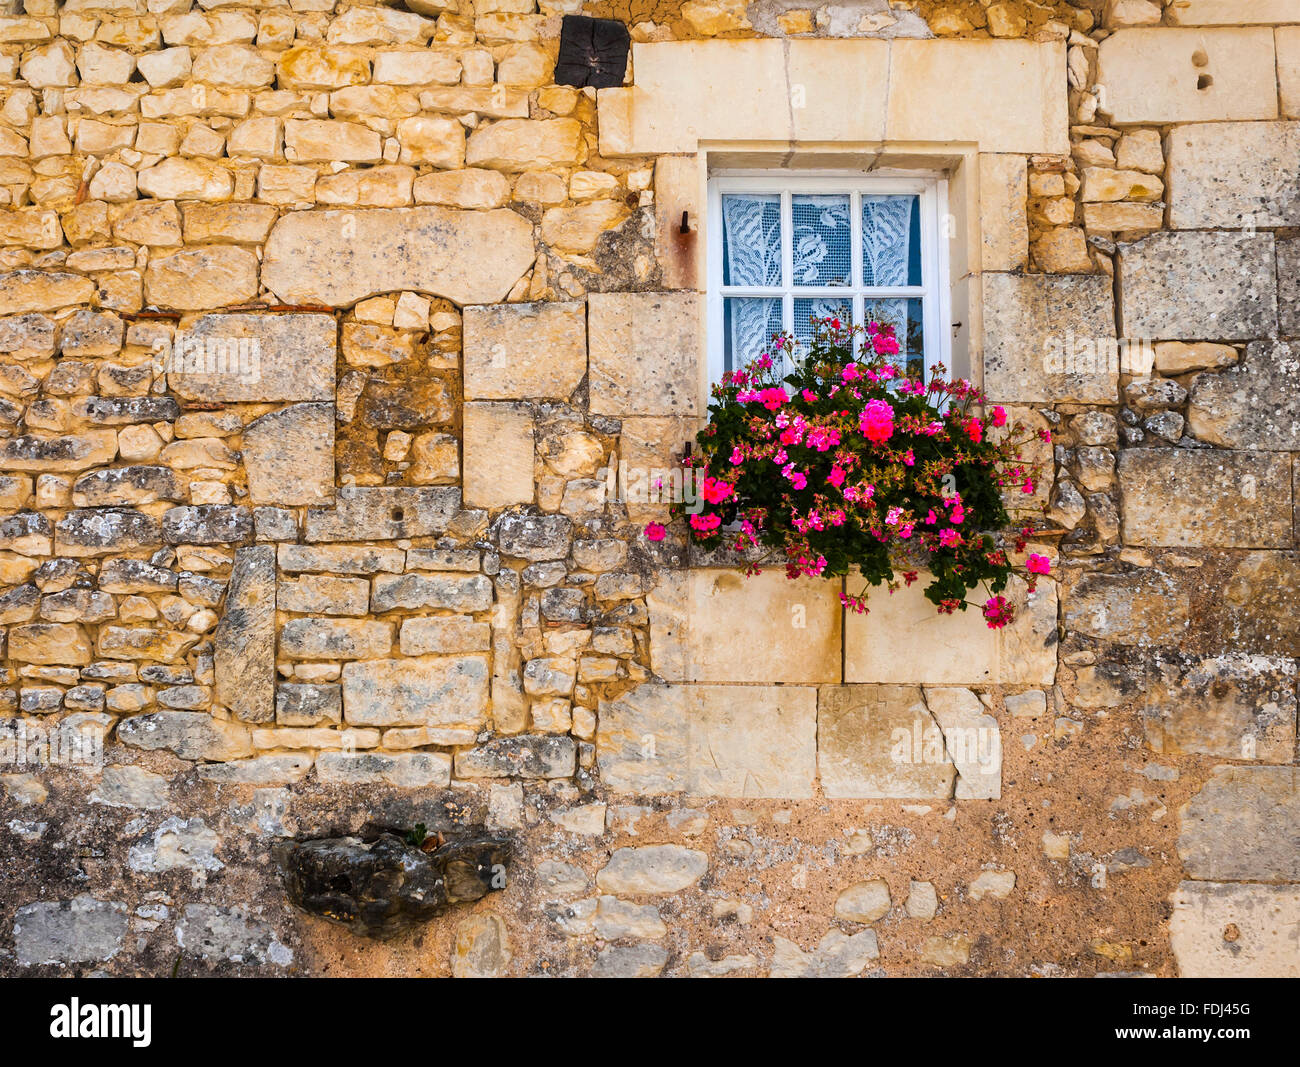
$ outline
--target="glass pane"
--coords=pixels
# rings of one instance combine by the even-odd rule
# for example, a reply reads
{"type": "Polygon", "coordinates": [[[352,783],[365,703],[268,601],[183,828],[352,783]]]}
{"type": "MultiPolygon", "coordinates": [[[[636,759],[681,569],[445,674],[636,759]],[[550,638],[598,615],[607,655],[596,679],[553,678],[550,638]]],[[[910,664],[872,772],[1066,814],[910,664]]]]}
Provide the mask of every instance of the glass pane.
{"type": "Polygon", "coordinates": [[[757,298],[725,298],[724,303],[724,372],[742,369],[747,362],[770,350],[771,336],[782,331],[782,303],[780,299],[757,298]]]}
{"type": "Polygon", "coordinates": [[[852,311],[849,299],[826,298],[795,298],[793,302],[793,333],[797,342],[797,354],[801,357],[807,354],[808,346],[814,331],[810,319],[838,318],[848,325],[852,322],[852,311]]]}
{"type": "Polygon", "coordinates": [[[792,196],[793,264],[793,285],[798,286],[847,286],[851,284],[852,251],[850,198],[846,195],[799,195],[792,196]]]}
{"type": "Polygon", "coordinates": [[[891,300],[865,301],[864,312],[866,321],[893,326],[901,351],[891,359],[908,377],[922,377],[924,373],[924,336],[922,303],[921,299],[897,299],[891,300]]]}
{"type": "Polygon", "coordinates": [[[920,237],[919,195],[897,196],[862,195],[863,285],[870,287],[918,286],[922,284],[920,237]]]}
{"type": "Polygon", "coordinates": [[[725,194],[722,198],[723,228],[723,284],[731,286],[781,286],[781,222],[780,197],[776,194],[725,194]]]}

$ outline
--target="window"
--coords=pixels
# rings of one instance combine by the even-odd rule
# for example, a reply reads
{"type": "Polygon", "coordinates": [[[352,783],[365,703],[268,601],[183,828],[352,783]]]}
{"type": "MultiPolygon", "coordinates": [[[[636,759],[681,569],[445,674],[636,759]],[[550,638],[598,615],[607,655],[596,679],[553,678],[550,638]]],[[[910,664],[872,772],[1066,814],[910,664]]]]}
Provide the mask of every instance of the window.
{"type": "Polygon", "coordinates": [[[911,178],[803,176],[784,171],[763,176],[717,176],[709,182],[709,381],[715,381],[765,351],[773,333],[785,331],[804,344],[811,336],[810,319],[834,316],[860,324],[869,319],[894,325],[902,349],[896,361],[908,374],[917,375],[946,360],[949,335],[947,263],[939,225],[946,212],[946,183],[937,179],[911,178]]]}

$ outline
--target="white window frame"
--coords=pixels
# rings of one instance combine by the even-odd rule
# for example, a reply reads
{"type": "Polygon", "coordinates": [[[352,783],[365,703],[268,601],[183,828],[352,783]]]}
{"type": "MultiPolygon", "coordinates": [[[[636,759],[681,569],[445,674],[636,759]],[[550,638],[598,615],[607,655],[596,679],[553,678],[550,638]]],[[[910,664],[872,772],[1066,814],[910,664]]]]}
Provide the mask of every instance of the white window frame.
{"type": "Polygon", "coordinates": [[[820,172],[813,176],[789,170],[723,171],[708,177],[707,258],[707,348],[709,385],[719,382],[725,366],[724,297],[782,298],[784,331],[793,333],[793,300],[797,297],[851,298],[855,324],[862,322],[864,301],[894,298],[921,299],[925,346],[925,373],[928,380],[935,364],[942,363],[951,371],[951,303],[948,250],[942,223],[948,216],[948,182],[942,177],[923,175],[865,175],[860,172],[820,172]],[[803,193],[823,195],[849,193],[852,230],[852,281],[862,281],[861,195],[919,195],[922,282],[921,286],[889,287],[844,286],[834,287],[795,287],[793,283],[791,197],[803,193]],[[783,236],[781,287],[723,286],[722,195],[733,191],[780,195],[783,236]]]}

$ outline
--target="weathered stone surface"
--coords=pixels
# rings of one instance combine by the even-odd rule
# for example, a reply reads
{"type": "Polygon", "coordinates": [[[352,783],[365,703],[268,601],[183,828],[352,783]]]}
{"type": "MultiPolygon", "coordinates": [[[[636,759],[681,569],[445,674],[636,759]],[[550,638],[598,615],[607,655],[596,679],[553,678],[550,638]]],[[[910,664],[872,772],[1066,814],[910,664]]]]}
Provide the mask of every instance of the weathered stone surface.
{"type": "Polygon", "coordinates": [[[1300,655],[1300,614],[1297,610],[1297,592],[1300,588],[1300,560],[1294,552],[1256,552],[1245,555],[1228,577],[1216,606],[1222,623],[1220,640],[1227,646],[1246,651],[1291,656],[1300,655]]]}
{"type": "Polygon", "coordinates": [[[316,759],[316,774],[322,782],[341,785],[362,786],[386,785],[398,788],[431,788],[446,787],[450,782],[452,761],[450,756],[440,753],[416,752],[392,753],[358,752],[323,752],[316,759]]]}
{"type": "Polygon", "coordinates": [[[1300,396],[1292,386],[1300,369],[1300,348],[1285,342],[1258,341],[1248,345],[1244,361],[1218,373],[1200,374],[1193,380],[1187,412],[1188,429],[1197,438],[1226,448],[1277,451],[1300,450],[1300,396]]]}
{"type": "Polygon", "coordinates": [[[316,615],[365,615],[368,607],[370,586],[364,579],[316,575],[310,575],[296,580],[280,580],[277,592],[277,606],[282,611],[316,615]]]}
{"type": "Polygon", "coordinates": [[[1151,568],[1124,574],[1085,573],[1073,575],[1077,580],[1062,591],[1064,625],[1068,631],[1103,640],[1132,645],[1180,645],[1190,628],[1190,597],[1171,577],[1151,568]]]}
{"type": "Polygon", "coordinates": [[[151,504],[159,500],[174,501],[186,499],[186,493],[175,473],[167,467],[142,465],[96,470],[81,476],[73,485],[72,500],[77,507],[90,507],[151,504]]]}
{"type": "Polygon", "coordinates": [[[163,532],[157,520],[142,512],[126,509],[88,509],[69,512],[56,526],[56,549],[62,554],[73,556],[93,556],[134,549],[159,547],[163,542],[163,532]]]}
{"type": "Polygon", "coordinates": [[[255,313],[209,314],[195,320],[174,343],[167,365],[169,386],[183,398],[206,401],[333,401],[337,342],[335,320],[329,315],[306,313],[273,314],[255,313]]]}
{"type": "Polygon", "coordinates": [[[470,652],[487,650],[490,646],[491,637],[489,624],[464,617],[407,618],[401,625],[400,638],[400,648],[404,655],[413,656],[470,652]]]}
{"type": "MultiPolygon", "coordinates": [[[[1051,685],[1055,677],[1057,661],[1057,592],[1055,582],[1040,580],[1035,594],[1028,594],[1023,580],[1014,577],[1003,594],[1017,611],[1013,622],[1000,630],[990,630],[976,609],[942,616],[922,592],[927,578],[923,572],[918,583],[891,594],[882,589],[870,591],[867,614],[848,613],[845,623],[845,678],[848,682],[947,685],[995,684],[1018,685],[1051,685]]],[[[967,595],[971,601],[981,604],[988,594],[978,588],[967,595]]],[[[850,588],[861,588],[861,579],[850,576],[850,588]]]]}
{"type": "Polygon", "coordinates": [[[399,209],[363,209],[346,212],[327,211],[293,212],[280,218],[268,238],[263,263],[263,283],[285,303],[347,305],[376,294],[401,289],[445,297],[460,305],[501,301],[533,262],[532,227],[524,218],[509,210],[463,212],[448,208],[429,206],[399,209]]]}
{"type": "Polygon", "coordinates": [[[450,842],[428,853],[407,845],[394,834],[383,834],[371,843],[348,837],[282,844],[275,849],[274,858],[283,873],[289,901],[308,912],[348,926],[358,934],[382,938],[397,935],[446,911],[452,904],[477,900],[505,884],[496,877],[510,861],[510,846],[503,839],[471,838],[450,842]]]}
{"type": "Polygon", "coordinates": [[[214,698],[231,710],[237,718],[251,722],[267,722],[275,717],[274,697],[276,622],[276,580],[275,549],[269,545],[237,550],[227,591],[224,612],[213,637],[214,671],[214,698]]]}
{"type": "Polygon", "coordinates": [[[1064,400],[1113,404],[1117,400],[1118,362],[1111,279],[1103,276],[1074,277],[986,274],[984,278],[984,387],[991,400],[1018,402],[1054,402],[1064,400]]]}
{"type": "Polygon", "coordinates": [[[468,165],[508,171],[523,171],[581,162],[580,151],[582,132],[581,124],[574,119],[558,118],[545,120],[507,119],[479,127],[469,138],[465,160],[468,165]]]}
{"type": "Polygon", "coordinates": [[[573,524],[569,518],[561,515],[536,515],[506,514],[501,518],[496,534],[501,555],[535,562],[563,559],[568,555],[572,541],[573,524]]]}
{"type": "Polygon", "coordinates": [[[1122,451],[1118,468],[1123,514],[1123,538],[1126,544],[1147,546],[1277,548],[1292,545],[1291,475],[1289,458],[1275,454],[1234,451],[1191,451],[1180,449],[1130,449],[1122,451]]]}
{"type": "Polygon", "coordinates": [[[943,735],[925,703],[920,688],[896,686],[859,685],[822,688],[819,694],[818,727],[818,762],[823,793],[832,798],[951,799],[957,773],[945,750],[943,735]]]}
{"type": "Polygon", "coordinates": [[[397,609],[417,610],[424,609],[441,609],[461,612],[484,611],[492,606],[492,580],[485,575],[439,574],[410,573],[397,576],[380,575],[374,579],[371,603],[372,610],[379,612],[397,609]]]}
{"type": "Polygon", "coordinates": [[[118,765],[104,768],[99,785],[90,797],[92,802],[108,806],[152,810],[162,809],[168,802],[169,781],[167,777],[132,765],[118,765]]]}
{"type": "Polygon", "coordinates": [[[279,648],[282,655],[296,659],[371,659],[387,655],[392,649],[392,629],[389,624],[370,620],[297,618],[287,621],[280,632],[279,648]]]}
{"type": "Polygon", "coordinates": [[[586,374],[587,364],[585,307],[579,302],[533,304],[508,304],[464,309],[464,386],[467,399],[507,400],[529,398],[568,399],[586,374]]]}
{"type": "Polygon", "coordinates": [[[1195,30],[1160,27],[1122,28],[1102,42],[1098,54],[1097,82],[1106,86],[1105,109],[1119,125],[1147,125],[1275,118],[1278,112],[1273,31],[1269,28],[1195,30]],[[1206,60],[1199,68],[1193,60],[1198,54],[1206,60]],[[1153,69],[1162,73],[1153,79],[1153,69]]]}
{"type": "Polygon", "coordinates": [[[498,915],[474,915],[458,923],[451,962],[453,978],[495,978],[504,976],[511,960],[510,942],[505,922],[498,915]]]}
{"type": "Polygon", "coordinates": [[[1173,897],[1173,912],[1170,922],[1170,941],[1181,978],[1300,978],[1300,950],[1296,932],[1300,927],[1300,885],[1274,886],[1187,881],[1180,884],[1173,897]],[[1230,940],[1224,936],[1228,930],[1236,931],[1230,940]]]}
{"type": "Polygon", "coordinates": [[[700,300],[693,293],[593,293],[588,297],[589,383],[592,412],[609,415],[694,415],[700,411],[703,389],[700,374],[703,337],[700,300]]]}
{"type": "Polygon", "coordinates": [[[304,505],[326,506],[333,499],[335,478],[334,445],[335,416],[333,404],[297,404],[261,417],[244,429],[242,453],[247,472],[250,501],[255,504],[304,505]]]}
{"type": "Polygon", "coordinates": [[[708,856],[703,852],[677,845],[649,845],[638,847],[620,848],[612,854],[607,864],[597,873],[596,880],[601,891],[618,896],[632,896],[680,892],[698,882],[708,870],[708,856]]]}
{"type": "Polygon", "coordinates": [[[1028,259],[1028,224],[1026,214],[1027,182],[1026,162],[1023,156],[984,153],[979,156],[980,213],[982,245],[981,260],[985,272],[1021,270],[1026,266],[1028,259]]]}
{"type": "Polygon", "coordinates": [[[1211,881],[1300,882],[1300,768],[1293,766],[1269,767],[1221,766],[1182,810],[1178,852],[1191,879],[1211,881]]]}
{"type": "Polygon", "coordinates": [[[250,301],[258,292],[258,260],[253,252],[240,247],[215,245],[188,249],[150,261],[144,276],[146,300],[156,306],[181,310],[203,310],[250,301]]]}
{"type": "Polygon", "coordinates": [[[346,663],[342,671],[345,721],[352,725],[477,727],[485,721],[488,695],[488,664],[484,655],[431,656],[346,663]]]}
{"type": "Polygon", "coordinates": [[[46,312],[57,308],[89,303],[94,291],[94,282],[90,279],[76,274],[30,270],[19,270],[0,275],[0,314],[18,314],[35,311],[46,312]]]}
{"type": "Polygon", "coordinates": [[[1121,248],[1118,264],[1123,330],[1126,337],[1153,340],[1201,340],[1222,341],[1274,336],[1277,329],[1277,293],[1273,238],[1270,233],[1181,232],[1156,234],[1121,248]]]}
{"type": "Polygon", "coordinates": [[[339,545],[321,545],[313,546],[286,544],[278,547],[278,562],[281,569],[289,573],[314,572],[367,575],[383,572],[400,574],[405,564],[405,553],[397,548],[339,545]]]}
{"type": "Polygon", "coordinates": [[[196,770],[200,779],[220,784],[245,784],[266,787],[287,785],[300,780],[310,772],[313,761],[311,753],[292,753],[294,754],[257,756],[247,759],[238,759],[225,763],[200,764],[196,770]]]}
{"type": "Polygon", "coordinates": [[[1295,753],[1296,731],[1295,665],[1291,659],[1255,655],[1233,654],[1194,660],[1182,671],[1169,662],[1149,673],[1144,688],[1142,718],[1147,740],[1154,751],[1166,755],[1196,753],[1226,758],[1281,763],[1290,762],[1295,753]]]}
{"type": "Polygon", "coordinates": [[[251,539],[253,532],[252,512],[244,507],[217,505],[196,505],[169,509],[164,515],[162,529],[164,539],[170,544],[190,544],[207,545],[240,543],[251,539]]]}
{"type": "Polygon", "coordinates": [[[471,749],[458,750],[455,760],[455,773],[460,778],[518,778],[541,779],[572,777],[576,768],[576,749],[574,740],[566,736],[546,735],[522,735],[515,737],[498,738],[471,749]]]}
{"type": "Polygon", "coordinates": [[[98,900],[87,893],[69,900],[41,901],[17,908],[14,915],[13,932],[16,959],[21,966],[52,964],[60,965],[99,962],[110,959],[121,950],[129,925],[127,909],[122,903],[98,900]]]}
{"type": "Polygon", "coordinates": [[[1286,175],[1293,161],[1300,153],[1300,131],[1290,122],[1240,122],[1195,124],[1176,127],[1169,135],[1169,187],[1170,225],[1177,229],[1235,228],[1295,226],[1300,224],[1300,193],[1286,175]]]}
{"type": "Polygon", "coordinates": [[[83,627],[76,624],[50,623],[30,623],[11,627],[8,634],[8,658],[22,663],[84,665],[90,662],[92,653],[90,642],[83,627]]]}
{"type": "Polygon", "coordinates": [[[143,627],[106,626],[101,628],[97,636],[96,651],[99,656],[116,660],[148,660],[166,663],[177,660],[198,641],[198,635],[143,627]]]}
{"type": "Polygon", "coordinates": [[[463,473],[464,499],[467,506],[491,509],[534,502],[535,435],[531,410],[524,404],[476,401],[463,404],[463,473]]]}
{"type": "Polygon", "coordinates": [[[841,609],[838,583],[808,577],[791,581],[777,569],[748,578],[735,569],[692,568],[685,571],[666,571],[647,598],[651,624],[651,657],[655,673],[669,681],[811,684],[838,681],[841,676],[841,609]],[[796,657],[772,656],[771,649],[797,639],[802,653],[796,657]]]}
{"type": "Polygon", "coordinates": [[[460,490],[448,487],[409,488],[405,487],[346,487],[337,491],[334,508],[312,508],[308,510],[305,525],[305,540],[310,541],[354,541],[387,540],[434,535],[444,532],[460,505],[460,490]]]}
{"type": "Polygon", "coordinates": [[[80,471],[110,462],[117,456],[117,433],[107,429],[91,429],[75,435],[49,437],[27,436],[10,437],[0,442],[0,471],[80,471]]]}
{"type": "Polygon", "coordinates": [[[601,950],[590,972],[591,978],[651,978],[660,976],[668,960],[668,951],[663,946],[649,943],[638,943],[629,945],[614,945],[601,950]]]}
{"type": "Polygon", "coordinates": [[[644,795],[660,795],[685,791],[689,781],[689,746],[686,687],[646,683],[612,701],[602,702],[598,718],[597,755],[601,779],[611,788],[622,792],[644,795]]]}
{"type": "Polygon", "coordinates": [[[247,727],[215,719],[206,712],[160,711],[121,720],[116,731],[117,740],[133,747],[150,750],[166,749],[183,759],[223,761],[235,760],[252,755],[253,750],[247,727]]]}
{"type": "Polygon", "coordinates": [[[275,720],[279,725],[296,727],[342,722],[342,693],[340,685],[296,684],[281,684],[275,691],[275,720]]]}

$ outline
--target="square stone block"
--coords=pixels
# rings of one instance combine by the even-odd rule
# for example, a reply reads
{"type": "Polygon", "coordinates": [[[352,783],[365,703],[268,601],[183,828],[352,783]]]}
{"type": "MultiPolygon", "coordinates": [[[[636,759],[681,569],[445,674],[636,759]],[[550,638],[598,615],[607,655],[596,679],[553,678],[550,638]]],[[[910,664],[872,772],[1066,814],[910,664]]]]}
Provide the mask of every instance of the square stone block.
{"type": "Polygon", "coordinates": [[[693,293],[592,293],[588,299],[588,322],[590,369],[590,402],[592,413],[616,416],[689,416],[701,411],[704,383],[702,301],[693,293]]]}
{"type": "Polygon", "coordinates": [[[1295,931],[1300,928],[1300,885],[1267,885],[1185,881],[1174,894],[1169,936],[1181,978],[1300,978],[1300,953],[1295,949],[1295,931]],[[1229,926],[1235,927],[1238,935],[1230,942],[1223,935],[1229,926]]]}
{"type": "Polygon", "coordinates": [[[1169,448],[1123,449],[1118,464],[1124,544],[1140,546],[1191,547],[1284,548],[1293,545],[1291,460],[1287,454],[1218,450],[1193,451],[1169,448]]]}
{"type": "Polygon", "coordinates": [[[812,796],[816,772],[817,690],[803,687],[667,685],[651,681],[613,701],[601,703],[596,753],[602,781],[617,791],[641,795],[685,793],[704,796],[805,799],[812,796]]]}
{"type": "MultiPolygon", "coordinates": [[[[870,590],[867,614],[847,613],[845,625],[845,682],[944,685],[1050,685],[1054,683],[1057,659],[1057,586],[1051,580],[1040,580],[1035,594],[1029,595],[1022,579],[1013,576],[1004,594],[1017,611],[1012,623],[1000,630],[989,629],[978,607],[943,616],[922,593],[928,577],[924,572],[916,583],[891,595],[886,589],[870,590]]],[[[981,605],[988,594],[978,589],[967,596],[970,601],[981,605]]],[[[850,577],[849,591],[856,591],[863,583],[850,577]]]]}
{"type": "Polygon", "coordinates": [[[818,724],[818,766],[823,794],[833,799],[952,799],[956,771],[946,752],[942,731],[934,720],[918,687],[885,685],[852,685],[822,688],[819,693],[818,724]]]}
{"type": "Polygon", "coordinates": [[[531,398],[568,399],[587,373],[585,306],[580,302],[530,304],[499,304],[464,308],[464,386],[466,399],[509,400],[531,398]]]}
{"type": "Polygon", "coordinates": [[[534,496],[534,460],[535,450],[534,429],[531,412],[526,405],[495,402],[470,402],[463,405],[463,486],[465,505],[471,507],[498,508],[532,501],[534,496]]]}
{"type": "Polygon", "coordinates": [[[1277,330],[1277,293],[1274,239],[1272,233],[1179,232],[1157,234],[1121,248],[1118,259],[1123,333],[1130,340],[1232,341],[1274,336],[1277,330]]]}
{"type": "Polygon", "coordinates": [[[841,583],[815,578],[788,579],[782,570],[770,570],[748,578],[739,569],[695,568],[684,571],[667,571],[647,598],[651,622],[651,654],[654,673],[670,681],[811,684],[838,682],[841,678],[841,583]]]}
{"type": "Polygon", "coordinates": [[[1201,30],[1155,27],[1120,29],[1100,44],[1097,82],[1104,87],[1103,111],[1110,114],[1116,124],[1148,125],[1189,122],[1270,119],[1277,117],[1278,107],[1273,29],[1264,27],[1201,30]]]}
{"type": "Polygon", "coordinates": [[[1300,23],[1300,7],[1292,0],[1181,0],[1169,7],[1168,13],[1173,23],[1184,26],[1241,25],[1264,25],[1276,23],[1300,23]]]}
{"type": "Polygon", "coordinates": [[[1300,124],[1289,122],[1238,122],[1194,124],[1175,128],[1168,136],[1168,191],[1171,226],[1176,229],[1227,229],[1289,227],[1300,225],[1300,198],[1295,173],[1300,155],[1300,124]]]}
{"type": "Polygon", "coordinates": [[[428,656],[345,663],[342,673],[344,720],[350,725],[373,726],[427,726],[476,728],[486,721],[488,697],[488,668],[486,655],[428,656]]]}
{"type": "Polygon", "coordinates": [[[994,273],[983,276],[984,340],[984,389],[992,401],[1030,403],[1068,401],[1113,404],[1118,400],[1118,360],[1112,281],[1103,275],[1021,275],[994,273]]]}
{"type": "Polygon", "coordinates": [[[179,330],[171,349],[166,354],[167,381],[170,389],[184,399],[212,402],[334,401],[337,328],[333,315],[310,313],[249,313],[208,313],[179,330]]]}

